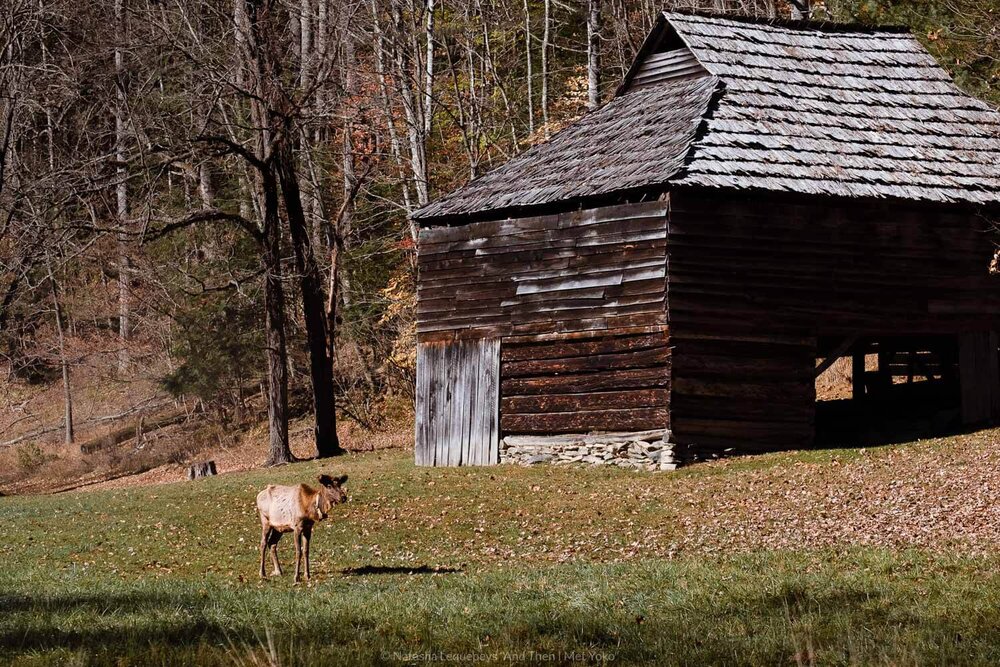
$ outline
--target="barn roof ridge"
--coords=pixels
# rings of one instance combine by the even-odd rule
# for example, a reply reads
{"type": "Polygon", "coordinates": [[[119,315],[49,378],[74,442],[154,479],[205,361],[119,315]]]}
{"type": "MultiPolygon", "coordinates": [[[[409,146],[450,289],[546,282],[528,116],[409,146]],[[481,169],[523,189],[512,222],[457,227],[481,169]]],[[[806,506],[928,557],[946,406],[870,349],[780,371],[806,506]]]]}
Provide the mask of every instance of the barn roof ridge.
{"type": "Polygon", "coordinates": [[[898,199],[929,202],[1000,205],[1000,111],[961,90],[909,31],[893,27],[837,28],[822,22],[763,19],[697,12],[663,11],[613,100],[506,163],[414,213],[415,220],[508,213],[622,193],[686,185],[746,191],[774,191],[855,198],[898,199]],[[673,43],[665,47],[660,38],[673,32],[673,43]]]}
{"type": "Polygon", "coordinates": [[[879,33],[900,34],[912,34],[912,28],[903,24],[883,24],[848,21],[843,22],[821,19],[794,19],[783,17],[756,16],[744,14],[682,8],[664,10],[660,13],[668,18],[673,15],[699,17],[716,20],[725,20],[756,25],[767,25],[798,30],[815,30],[832,33],[842,33],[875,34],[879,33]]]}

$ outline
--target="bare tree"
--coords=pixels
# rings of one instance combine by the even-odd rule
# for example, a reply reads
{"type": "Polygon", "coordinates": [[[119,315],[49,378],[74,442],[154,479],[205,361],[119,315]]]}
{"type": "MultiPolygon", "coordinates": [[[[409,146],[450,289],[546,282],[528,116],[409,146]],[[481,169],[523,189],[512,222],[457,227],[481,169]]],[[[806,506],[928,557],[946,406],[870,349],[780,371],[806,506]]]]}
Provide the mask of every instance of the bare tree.
{"type": "Polygon", "coordinates": [[[523,5],[525,30],[525,52],[526,74],[525,76],[526,88],[529,134],[534,134],[534,116],[533,93],[533,74],[531,36],[531,23],[529,3],[528,0],[524,0],[523,5]]]}
{"type": "Polygon", "coordinates": [[[588,76],[588,108],[593,111],[600,106],[601,96],[601,31],[602,15],[601,0],[588,0],[587,34],[588,38],[588,64],[587,68],[588,76]]]}
{"type": "Polygon", "coordinates": [[[127,102],[123,47],[122,42],[126,39],[127,27],[124,11],[124,0],[114,0],[115,43],[114,60],[116,103],[114,108],[115,126],[115,152],[116,172],[115,195],[117,222],[121,230],[118,241],[119,249],[118,274],[119,292],[119,372],[125,372],[129,364],[129,352],[128,348],[131,310],[131,294],[130,283],[132,268],[126,228],[129,215],[127,182],[126,127],[127,102]]]}
{"type": "Polygon", "coordinates": [[[74,430],[72,392],[70,380],[70,371],[65,342],[63,314],[58,288],[51,266],[51,260],[47,258],[47,268],[57,334],[59,360],[63,387],[64,409],[64,443],[69,445],[74,443],[74,430]]]}
{"type": "MultiPolygon", "coordinates": [[[[412,395],[412,383],[413,294],[418,228],[409,215],[435,197],[492,168],[600,101],[609,81],[622,77],[662,7],[650,0],[588,0],[587,5],[521,0],[239,0],[189,0],[77,3],[66,0],[8,0],[0,17],[0,350],[9,367],[22,370],[41,358],[47,382],[63,377],[67,417],[82,401],[75,349],[91,340],[109,368],[141,374],[151,351],[173,368],[188,362],[172,343],[182,328],[180,313],[205,313],[231,297],[250,318],[245,357],[234,404],[243,411],[243,389],[261,382],[269,429],[269,463],[292,461],[288,440],[289,398],[311,393],[317,455],[339,452],[337,414],[371,425],[391,387],[401,396],[412,395]]],[[[929,40],[956,62],[973,62],[957,80],[990,96],[998,46],[989,3],[945,0],[940,26],[928,26],[929,40]]],[[[776,0],[670,0],[667,5],[770,16],[789,8],[776,0]]],[[[853,4],[827,3],[825,16],[849,19],[853,4]]]]}
{"type": "Polygon", "coordinates": [[[282,284],[281,251],[281,223],[279,213],[279,189],[278,180],[271,166],[274,133],[282,128],[271,127],[274,119],[268,104],[272,101],[274,78],[281,75],[269,50],[274,34],[281,30],[272,0],[242,0],[235,13],[236,28],[242,50],[241,66],[249,100],[250,114],[254,129],[254,152],[241,155],[254,167],[254,186],[257,205],[262,214],[260,239],[262,244],[262,257],[265,276],[266,345],[267,349],[269,446],[267,465],[276,465],[294,460],[288,441],[288,386],[284,288],[282,284]]]}
{"type": "Polygon", "coordinates": [[[551,17],[551,0],[544,0],[543,35],[541,45],[541,103],[543,119],[543,128],[545,137],[548,138],[550,131],[549,125],[550,121],[549,116],[549,61],[550,39],[551,17]]]}

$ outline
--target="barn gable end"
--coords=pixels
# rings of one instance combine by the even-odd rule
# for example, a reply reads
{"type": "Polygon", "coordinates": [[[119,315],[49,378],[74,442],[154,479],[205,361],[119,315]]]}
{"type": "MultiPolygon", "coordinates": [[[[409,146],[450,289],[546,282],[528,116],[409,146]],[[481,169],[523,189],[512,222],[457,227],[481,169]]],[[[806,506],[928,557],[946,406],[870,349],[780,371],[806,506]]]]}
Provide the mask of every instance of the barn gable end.
{"type": "MultiPolygon", "coordinates": [[[[668,420],[669,351],[666,322],[666,261],[667,203],[654,201],[555,215],[422,229],[419,242],[417,454],[419,463],[449,465],[472,462],[495,463],[500,459],[494,424],[474,419],[470,435],[470,414],[483,411],[475,404],[487,401],[498,410],[500,434],[563,434],[572,433],[665,430],[668,420]],[[498,341],[491,349],[499,375],[499,393],[479,390],[475,376],[458,367],[463,348],[478,340],[498,341]]],[[[478,356],[476,364],[488,366],[489,360],[478,356]]]]}
{"type": "Polygon", "coordinates": [[[634,61],[616,92],[616,97],[628,92],[664,82],[706,77],[711,75],[674,28],[665,21],[665,15],[661,14],[654,28],[644,41],[634,61]]]}
{"type": "Polygon", "coordinates": [[[630,85],[628,90],[639,90],[643,88],[665,82],[710,76],[709,72],[704,68],[690,49],[683,46],[672,50],[651,54],[640,64],[630,85]]]}

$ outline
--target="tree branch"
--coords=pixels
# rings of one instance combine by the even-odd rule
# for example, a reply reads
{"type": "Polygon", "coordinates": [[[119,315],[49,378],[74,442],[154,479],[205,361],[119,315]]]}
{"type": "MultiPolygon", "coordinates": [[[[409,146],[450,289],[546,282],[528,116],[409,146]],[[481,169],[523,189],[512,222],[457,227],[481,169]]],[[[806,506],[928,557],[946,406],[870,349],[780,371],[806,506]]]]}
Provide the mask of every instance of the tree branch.
{"type": "Polygon", "coordinates": [[[226,222],[235,223],[254,238],[258,242],[263,242],[264,238],[262,232],[249,220],[238,214],[226,212],[218,209],[204,209],[167,223],[161,227],[148,233],[140,243],[144,244],[162,238],[176,231],[201,223],[211,223],[226,222]]]}
{"type": "Polygon", "coordinates": [[[249,150],[240,144],[226,137],[218,135],[202,135],[195,138],[196,142],[212,144],[218,144],[225,147],[228,151],[241,157],[255,168],[262,171],[267,168],[266,162],[254,154],[249,150]]]}

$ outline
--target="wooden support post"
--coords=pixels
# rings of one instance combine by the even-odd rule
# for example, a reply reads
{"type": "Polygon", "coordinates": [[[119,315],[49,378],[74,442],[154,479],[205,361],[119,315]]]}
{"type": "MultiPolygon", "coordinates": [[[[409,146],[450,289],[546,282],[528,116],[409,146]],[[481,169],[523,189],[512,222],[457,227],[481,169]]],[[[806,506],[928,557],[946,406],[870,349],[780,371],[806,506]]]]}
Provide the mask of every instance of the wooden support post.
{"type": "Polygon", "coordinates": [[[884,341],[879,341],[878,347],[877,360],[878,364],[876,390],[879,395],[883,396],[891,390],[893,379],[892,372],[890,366],[895,356],[895,350],[888,347],[884,341]]]}
{"type": "Polygon", "coordinates": [[[852,376],[853,398],[856,403],[860,403],[864,400],[866,391],[865,372],[865,346],[859,346],[855,350],[852,356],[852,376]]]}

